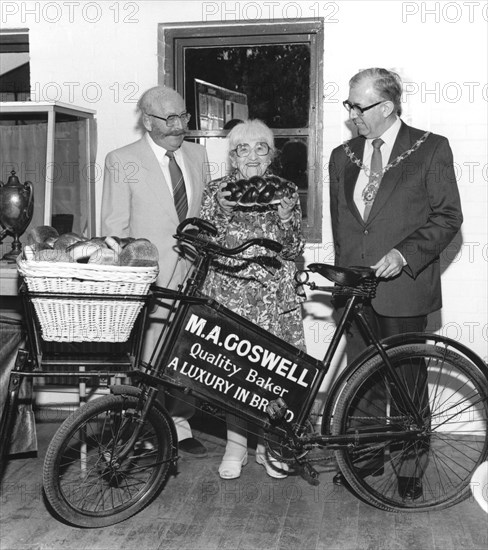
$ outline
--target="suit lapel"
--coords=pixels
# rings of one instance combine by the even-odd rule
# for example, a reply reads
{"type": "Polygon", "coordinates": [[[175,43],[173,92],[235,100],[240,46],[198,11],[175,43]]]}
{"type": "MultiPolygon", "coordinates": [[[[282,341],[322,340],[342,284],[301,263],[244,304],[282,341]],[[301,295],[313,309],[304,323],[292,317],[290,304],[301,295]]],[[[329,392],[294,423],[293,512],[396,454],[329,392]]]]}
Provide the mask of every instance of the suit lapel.
{"type": "MultiPolygon", "coordinates": [[[[363,219],[354,201],[354,191],[360,171],[359,166],[352,162],[347,162],[345,168],[344,179],[345,195],[346,201],[351,212],[358,221],[364,223],[363,219]]],[[[364,150],[365,142],[364,138],[358,138],[350,142],[350,146],[351,150],[358,159],[362,159],[364,150]]]]}
{"type": "Polygon", "coordinates": [[[144,138],[140,140],[141,149],[140,154],[141,164],[140,168],[141,170],[140,181],[145,185],[148,190],[155,198],[161,207],[167,214],[175,219],[176,223],[178,222],[177,214],[173,199],[157,158],[144,138]]]}
{"type": "MultiPolygon", "coordinates": [[[[391,194],[399,183],[402,177],[403,169],[402,162],[395,167],[388,170],[384,175],[382,179],[375,199],[367,222],[371,222],[381,209],[387,202],[391,194]]],[[[412,144],[408,127],[403,121],[393,147],[389,161],[390,162],[409,149],[412,144]]]]}
{"type": "Polygon", "coordinates": [[[201,174],[202,167],[198,161],[191,153],[190,147],[187,142],[183,142],[181,146],[181,152],[184,159],[185,167],[189,180],[184,182],[191,188],[191,201],[188,210],[188,216],[199,216],[203,185],[202,172],[201,174]]]}
{"type": "MultiPolygon", "coordinates": [[[[140,160],[137,177],[141,185],[144,185],[149,193],[153,196],[161,208],[162,212],[165,212],[178,224],[178,219],[174,201],[158,161],[155,155],[150,147],[147,143],[144,137],[138,142],[139,146],[138,157],[140,160]]],[[[184,141],[181,147],[181,152],[184,159],[185,170],[189,180],[184,182],[191,186],[191,202],[189,205],[188,216],[195,216],[199,215],[201,201],[204,183],[203,173],[202,175],[203,164],[198,157],[194,156],[191,146],[184,141]]]]}

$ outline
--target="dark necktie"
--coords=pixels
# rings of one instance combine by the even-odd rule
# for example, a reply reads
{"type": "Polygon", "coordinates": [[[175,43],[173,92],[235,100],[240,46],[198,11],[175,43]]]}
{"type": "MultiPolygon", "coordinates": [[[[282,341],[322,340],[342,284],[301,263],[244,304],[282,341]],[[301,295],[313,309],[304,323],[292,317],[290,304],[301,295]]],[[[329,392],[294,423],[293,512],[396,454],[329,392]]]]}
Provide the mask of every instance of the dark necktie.
{"type": "Polygon", "coordinates": [[[365,208],[363,216],[364,221],[367,221],[377,192],[382,178],[382,157],[380,149],[384,142],[380,137],[372,141],[373,152],[371,160],[369,181],[362,194],[362,197],[365,204],[365,208]]]}
{"type": "Polygon", "coordinates": [[[180,222],[186,218],[188,210],[188,204],[185,184],[182,172],[175,159],[173,151],[167,151],[166,154],[169,158],[169,169],[173,191],[173,197],[178,217],[180,222]]]}

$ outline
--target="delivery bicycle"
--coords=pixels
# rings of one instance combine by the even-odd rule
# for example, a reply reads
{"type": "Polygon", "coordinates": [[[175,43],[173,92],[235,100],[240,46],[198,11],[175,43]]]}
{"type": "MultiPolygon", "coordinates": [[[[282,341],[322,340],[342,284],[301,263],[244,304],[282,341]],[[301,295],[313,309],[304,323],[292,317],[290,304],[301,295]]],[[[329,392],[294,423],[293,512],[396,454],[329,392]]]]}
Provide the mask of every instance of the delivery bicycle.
{"type": "Polygon", "coordinates": [[[156,396],[167,388],[179,389],[223,410],[233,412],[264,430],[269,454],[287,463],[312,483],[318,483],[318,473],[310,456],[319,449],[332,450],[349,487],[362,499],[379,508],[390,511],[417,511],[441,509],[455,504],[469,496],[471,474],[488,456],[488,369],[482,360],[464,345],[440,335],[415,333],[378,341],[369,326],[361,306],[373,297],[378,283],[371,268],[341,268],[315,262],[297,275],[298,282],[315,290],[334,294],[346,300],[344,311],[321,362],[304,353],[203,295],[199,292],[213,258],[220,256],[243,257],[250,261],[270,262],[269,255],[248,257],[261,247],[279,254],[280,244],[266,239],[252,239],[235,248],[223,248],[207,237],[217,232],[211,223],[194,218],[181,223],[175,236],[181,245],[195,253],[192,271],[183,289],[176,291],[153,286],[153,295],[173,303],[167,328],[163,331],[149,362],[140,362],[131,374],[132,384],[112,386],[111,394],[86,403],[63,422],[50,443],[44,463],[43,482],[46,497],[54,512],[71,525],[94,528],[114,524],[135,515],[161,493],[178,458],[178,445],[173,421],[156,396]],[[358,322],[371,345],[345,369],[327,393],[320,429],[309,421],[310,412],[343,335],[352,321],[358,322]],[[335,283],[331,286],[319,286],[315,281],[323,277],[335,283]],[[411,482],[414,492],[405,490],[411,482]]]}

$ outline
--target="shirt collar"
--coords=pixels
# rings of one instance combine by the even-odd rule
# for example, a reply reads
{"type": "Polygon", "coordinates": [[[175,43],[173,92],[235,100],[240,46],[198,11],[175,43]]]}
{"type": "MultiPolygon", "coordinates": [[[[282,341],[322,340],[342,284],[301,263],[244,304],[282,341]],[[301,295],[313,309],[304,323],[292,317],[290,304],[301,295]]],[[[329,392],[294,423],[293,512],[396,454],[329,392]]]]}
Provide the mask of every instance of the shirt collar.
{"type": "Polygon", "coordinates": [[[166,154],[166,149],[163,147],[156,144],[148,132],[146,132],[145,137],[146,140],[150,148],[151,148],[159,162],[165,158],[166,154]]]}
{"type": "MultiPolygon", "coordinates": [[[[384,143],[392,147],[396,139],[401,126],[401,119],[397,116],[394,123],[380,136],[384,143]]],[[[368,144],[372,146],[373,139],[368,139],[368,144]]]]}
{"type": "MultiPolygon", "coordinates": [[[[155,143],[148,132],[146,132],[145,137],[148,144],[156,156],[159,162],[163,160],[167,161],[168,159],[166,155],[167,150],[163,147],[155,143]]],[[[180,152],[180,148],[174,151],[175,158],[179,159],[180,152]]]]}

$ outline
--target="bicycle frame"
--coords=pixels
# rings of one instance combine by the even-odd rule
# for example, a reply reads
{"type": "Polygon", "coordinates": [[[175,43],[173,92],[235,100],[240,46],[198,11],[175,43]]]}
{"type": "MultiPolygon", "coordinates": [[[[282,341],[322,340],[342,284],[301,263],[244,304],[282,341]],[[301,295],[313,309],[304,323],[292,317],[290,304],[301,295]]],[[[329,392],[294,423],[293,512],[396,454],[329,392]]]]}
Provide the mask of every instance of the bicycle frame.
{"type": "MultiPolygon", "coordinates": [[[[392,424],[378,428],[375,432],[336,435],[316,434],[304,436],[306,423],[317,395],[328,371],[340,341],[349,323],[356,318],[387,367],[392,382],[396,385],[408,411],[418,427],[422,426],[422,419],[400,378],[391,365],[385,350],[372,331],[362,311],[362,303],[368,297],[366,293],[352,289],[341,317],[322,361],[316,360],[232,312],[212,299],[197,295],[209,269],[211,256],[203,252],[198,255],[192,273],[183,290],[175,291],[156,287],[153,292],[158,298],[174,299],[173,315],[166,334],[162,333],[158,342],[160,346],[154,364],[148,363],[137,375],[145,383],[151,385],[161,384],[182,390],[236,415],[282,437],[291,438],[298,449],[304,444],[317,444],[337,448],[358,444],[390,440],[416,438],[421,430],[403,430],[398,425],[392,434],[392,424]],[[207,390],[186,376],[176,376],[171,371],[171,358],[181,351],[178,342],[186,338],[193,328],[198,337],[206,324],[197,325],[198,321],[191,323],[192,315],[207,321],[207,317],[200,312],[206,308],[215,313],[217,320],[212,319],[220,337],[221,329],[228,322],[232,330],[247,335],[251,332],[258,338],[271,342],[278,341],[281,346],[294,355],[297,363],[315,371],[306,393],[302,395],[299,410],[295,408],[291,417],[285,420],[290,410],[287,400],[269,399],[265,415],[256,414],[256,410],[243,403],[226,399],[216,391],[207,390]],[[192,313],[191,307],[196,309],[198,315],[192,313]]],[[[318,287],[314,284],[317,290],[335,293],[338,287],[318,287]]],[[[222,348],[222,339],[217,344],[222,348]]],[[[331,411],[327,403],[325,409],[331,411]]]]}
{"type": "Polygon", "coordinates": [[[346,297],[346,306],[322,361],[317,360],[200,293],[212,256],[236,256],[255,244],[280,252],[278,242],[255,239],[234,248],[224,248],[198,234],[181,234],[188,223],[215,235],[215,227],[201,220],[191,219],[179,226],[177,240],[191,244],[198,254],[187,283],[176,291],[154,287],[154,296],[172,302],[171,313],[148,363],[141,362],[140,369],[129,374],[137,384],[113,386],[112,394],[89,402],[66,419],[49,445],[44,463],[43,479],[46,498],[56,512],[70,524],[86,527],[102,527],[122,521],[142,510],[162,490],[179,455],[175,423],[156,396],[160,386],[192,394],[263,429],[269,455],[280,462],[290,463],[310,484],[317,484],[319,474],[312,464],[334,456],[346,482],[364,501],[389,511],[441,509],[461,501],[469,495],[471,475],[488,454],[488,401],[487,370],[482,360],[448,339],[431,335],[410,334],[379,341],[370,328],[362,304],[374,296],[377,281],[371,268],[341,268],[323,264],[309,264],[297,281],[314,289],[346,297]],[[352,321],[358,322],[370,344],[343,372],[327,394],[321,434],[307,418],[344,333],[352,321]],[[307,278],[309,273],[318,273],[336,284],[331,287],[318,287],[307,278]],[[312,452],[316,446],[335,451],[327,456],[312,452]],[[80,433],[87,434],[86,445],[80,454],[80,433]]]}

